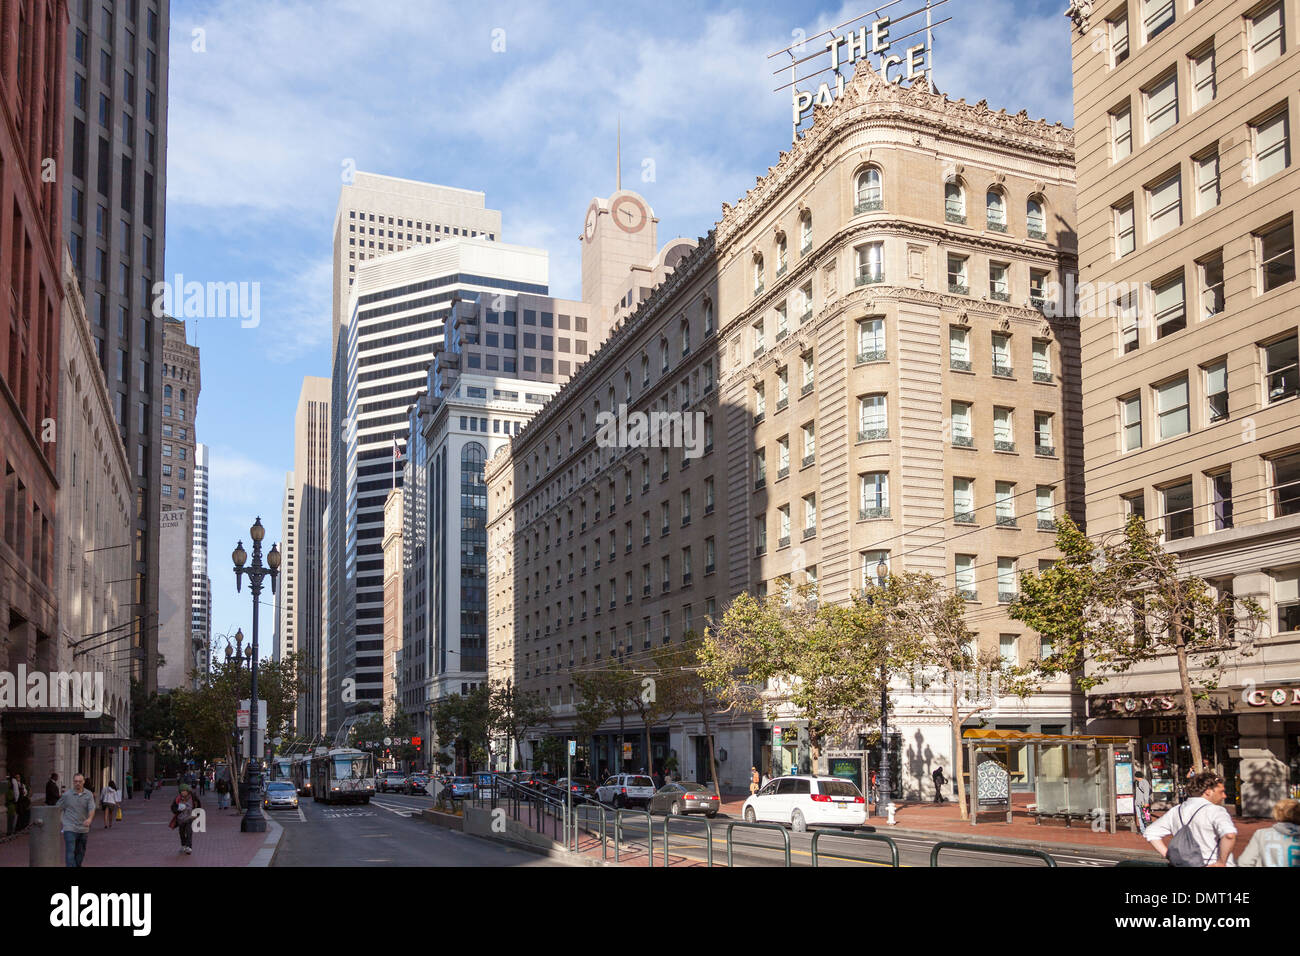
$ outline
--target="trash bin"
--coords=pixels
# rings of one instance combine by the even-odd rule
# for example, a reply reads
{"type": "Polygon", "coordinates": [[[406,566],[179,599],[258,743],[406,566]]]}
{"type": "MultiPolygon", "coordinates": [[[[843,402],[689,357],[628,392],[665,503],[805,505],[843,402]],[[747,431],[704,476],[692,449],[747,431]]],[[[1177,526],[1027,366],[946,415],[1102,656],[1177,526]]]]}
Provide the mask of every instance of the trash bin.
{"type": "Polygon", "coordinates": [[[27,833],[29,844],[29,867],[65,867],[64,843],[61,832],[61,809],[56,806],[38,806],[31,809],[32,821],[27,833]]]}

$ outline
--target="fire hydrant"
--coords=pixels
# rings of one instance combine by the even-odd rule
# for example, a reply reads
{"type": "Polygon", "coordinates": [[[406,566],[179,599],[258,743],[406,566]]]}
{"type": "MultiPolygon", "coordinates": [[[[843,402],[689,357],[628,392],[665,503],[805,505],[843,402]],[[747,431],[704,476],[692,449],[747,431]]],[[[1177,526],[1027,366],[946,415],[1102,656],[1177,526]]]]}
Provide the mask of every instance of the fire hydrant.
{"type": "Polygon", "coordinates": [[[888,821],[887,821],[890,826],[896,825],[895,814],[896,808],[894,803],[890,802],[886,808],[888,821]]]}

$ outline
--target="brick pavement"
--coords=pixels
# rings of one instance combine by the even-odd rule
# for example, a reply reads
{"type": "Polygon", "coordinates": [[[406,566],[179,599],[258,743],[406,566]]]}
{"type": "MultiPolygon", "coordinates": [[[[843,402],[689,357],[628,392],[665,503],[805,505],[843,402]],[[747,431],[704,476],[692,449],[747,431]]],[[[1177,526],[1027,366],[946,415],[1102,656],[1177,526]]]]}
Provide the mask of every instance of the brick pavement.
{"type": "MultiPolygon", "coordinates": [[[[218,810],[215,793],[204,794],[201,799],[206,815],[206,831],[194,833],[192,855],[181,854],[179,832],[169,828],[170,804],[178,791],[173,785],[157,790],[148,801],[140,793],[122,803],[123,819],[104,829],[102,811],[98,812],[88,838],[84,867],[219,867],[268,865],[271,853],[262,851],[270,838],[273,842],[283,830],[271,820],[265,834],[245,834],[240,832],[241,815],[233,809],[218,810]]],[[[27,867],[29,859],[28,838],[24,835],[0,845],[0,867],[27,867]]]]}

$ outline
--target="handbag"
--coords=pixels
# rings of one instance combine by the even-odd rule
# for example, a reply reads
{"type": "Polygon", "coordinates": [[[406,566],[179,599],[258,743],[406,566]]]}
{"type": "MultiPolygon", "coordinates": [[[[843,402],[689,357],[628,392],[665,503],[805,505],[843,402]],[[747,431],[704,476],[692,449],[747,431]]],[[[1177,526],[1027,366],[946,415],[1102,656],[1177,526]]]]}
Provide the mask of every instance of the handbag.
{"type": "Polygon", "coordinates": [[[116,815],[115,819],[120,822],[123,818],[122,810],[120,804],[116,807],[116,815]]]}
{"type": "Polygon", "coordinates": [[[176,815],[174,815],[169,822],[169,829],[176,829],[178,826],[178,819],[176,815]]]}

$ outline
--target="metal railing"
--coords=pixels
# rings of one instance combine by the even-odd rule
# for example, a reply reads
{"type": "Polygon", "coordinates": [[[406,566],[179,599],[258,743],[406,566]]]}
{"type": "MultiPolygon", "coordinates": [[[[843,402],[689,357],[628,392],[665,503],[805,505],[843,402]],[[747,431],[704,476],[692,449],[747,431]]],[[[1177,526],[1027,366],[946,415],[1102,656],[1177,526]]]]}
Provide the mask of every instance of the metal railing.
{"type": "Polygon", "coordinates": [[[725,828],[727,863],[728,868],[733,867],[733,850],[735,845],[771,849],[766,844],[746,843],[737,844],[733,837],[733,831],[739,827],[745,829],[777,831],[782,835],[784,850],[784,864],[788,869],[791,865],[791,843],[789,831],[783,826],[779,824],[763,823],[745,823],[732,821],[728,823],[725,828]]]}
{"type": "Polygon", "coordinates": [[[932,847],[930,855],[930,867],[937,867],[939,854],[943,849],[959,850],[1009,856],[1025,857],[1039,859],[1045,862],[1048,867],[1056,868],[1057,864],[1053,857],[1042,851],[1028,848],[999,846],[984,844],[947,841],[940,841],[932,847]]]}
{"type": "MultiPolygon", "coordinates": [[[[879,842],[887,844],[891,855],[891,867],[900,868],[900,854],[897,845],[893,839],[885,835],[870,833],[835,833],[818,830],[813,832],[811,842],[811,865],[816,868],[819,864],[818,842],[821,837],[826,836],[838,839],[879,842]]],[[[878,862],[869,860],[858,861],[853,862],[878,862]]]]}

